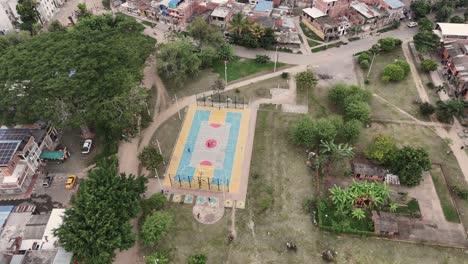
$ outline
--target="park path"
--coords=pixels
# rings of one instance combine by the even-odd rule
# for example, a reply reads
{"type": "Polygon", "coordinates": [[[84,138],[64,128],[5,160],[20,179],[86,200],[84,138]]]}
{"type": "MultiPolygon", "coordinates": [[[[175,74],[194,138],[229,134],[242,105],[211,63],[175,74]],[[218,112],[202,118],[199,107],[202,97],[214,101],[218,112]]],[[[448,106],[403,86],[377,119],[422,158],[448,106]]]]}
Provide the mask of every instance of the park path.
{"type": "MultiPolygon", "coordinates": [[[[450,144],[450,148],[455,157],[464,176],[466,182],[468,182],[468,156],[466,152],[460,147],[464,146],[464,142],[460,138],[456,132],[462,130],[463,128],[456,118],[455,121],[451,127],[448,131],[444,128],[439,126],[435,126],[434,130],[439,137],[443,139],[451,139],[452,144],[450,144]]],[[[424,87],[423,83],[414,63],[413,56],[411,56],[408,43],[404,43],[402,46],[404,54],[406,58],[410,65],[411,73],[417,88],[418,93],[423,103],[424,102],[430,102],[430,100],[426,90],[424,87]]],[[[448,100],[448,96],[443,93],[439,93],[440,99],[443,100],[448,100]]],[[[438,123],[438,122],[435,118],[431,118],[433,122],[438,123]]]]}

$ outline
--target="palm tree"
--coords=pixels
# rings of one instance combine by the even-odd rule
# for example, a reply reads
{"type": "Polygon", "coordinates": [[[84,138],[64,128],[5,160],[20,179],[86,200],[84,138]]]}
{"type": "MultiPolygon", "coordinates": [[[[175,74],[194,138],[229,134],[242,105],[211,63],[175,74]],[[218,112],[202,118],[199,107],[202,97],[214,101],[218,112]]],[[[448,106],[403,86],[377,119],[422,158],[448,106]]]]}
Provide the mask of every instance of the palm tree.
{"type": "Polygon", "coordinates": [[[335,144],[333,140],[331,141],[321,141],[320,148],[320,153],[325,156],[327,157],[327,174],[330,170],[330,167],[333,162],[336,162],[341,160],[345,158],[350,158],[354,157],[354,154],[353,147],[346,143],[347,144],[335,144]]]}
{"type": "Polygon", "coordinates": [[[398,210],[398,205],[395,203],[391,203],[389,208],[390,212],[396,212],[397,208],[398,210]]]}
{"type": "Polygon", "coordinates": [[[353,218],[355,218],[359,220],[361,220],[365,218],[366,216],[364,210],[363,210],[360,208],[355,208],[352,212],[351,214],[353,218]]]}
{"type": "Polygon", "coordinates": [[[229,31],[231,31],[235,33],[236,35],[240,37],[245,31],[249,29],[250,25],[247,19],[244,17],[242,13],[239,13],[235,14],[229,23],[229,31]]]}
{"type": "Polygon", "coordinates": [[[250,31],[254,37],[258,40],[262,38],[265,34],[265,28],[261,25],[257,23],[256,23],[251,26],[250,31]]]}

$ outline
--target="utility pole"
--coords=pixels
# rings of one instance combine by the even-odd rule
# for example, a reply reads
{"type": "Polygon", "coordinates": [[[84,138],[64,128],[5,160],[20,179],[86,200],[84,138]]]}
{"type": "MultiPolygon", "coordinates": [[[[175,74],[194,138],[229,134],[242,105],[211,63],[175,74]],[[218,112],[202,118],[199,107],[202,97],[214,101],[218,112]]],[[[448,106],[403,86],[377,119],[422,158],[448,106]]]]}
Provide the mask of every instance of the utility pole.
{"type": "Polygon", "coordinates": [[[275,73],[276,71],[278,57],[278,46],[276,46],[275,56],[274,71],[275,73]]]}
{"type": "Polygon", "coordinates": [[[227,79],[227,60],[224,61],[225,65],[225,89],[226,89],[228,84],[227,79]]]}

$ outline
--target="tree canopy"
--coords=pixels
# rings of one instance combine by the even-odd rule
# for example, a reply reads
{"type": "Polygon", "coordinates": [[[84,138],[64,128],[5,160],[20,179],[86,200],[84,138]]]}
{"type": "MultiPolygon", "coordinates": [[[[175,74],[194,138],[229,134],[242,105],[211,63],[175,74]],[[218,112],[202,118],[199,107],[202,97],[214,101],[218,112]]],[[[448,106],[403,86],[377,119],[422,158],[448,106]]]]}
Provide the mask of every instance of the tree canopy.
{"type": "Polygon", "coordinates": [[[431,162],[429,158],[427,151],[421,148],[413,148],[409,146],[405,146],[394,153],[391,160],[391,164],[390,168],[392,172],[399,176],[400,182],[409,186],[414,186],[419,184],[422,180],[422,175],[423,171],[430,170],[431,166],[431,162]]]}
{"type": "Polygon", "coordinates": [[[115,20],[110,14],[80,19],[75,28],[68,31],[57,31],[41,34],[7,47],[0,55],[0,122],[5,124],[34,122],[38,120],[52,121],[56,126],[78,126],[84,123],[95,126],[110,135],[120,136],[123,132],[129,135],[136,130],[139,115],[146,112],[147,91],[138,85],[142,77],[142,66],[154,46],[154,40],[141,34],[143,26],[134,20],[123,15],[116,15],[115,20]]]}
{"type": "Polygon", "coordinates": [[[34,26],[39,22],[39,13],[37,10],[38,2],[33,0],[19,0],[16,9],[20,17],[22,23],[20,25],[21,30],[26,30],[31,32],[32,34],[34,26]]]}
{"type": "Polygon", "coordinates": [[[381,134],[374,138],[370,145],[368,145],[364,152],[367,158],[371,159],[375,161],[380,164],[387,164],[391,161],[391,157],[397,149],[395,140],[391,137],[385,134],[381,134]]]}
{"type": "Polygon", "coordinates": [[[168,228],[172,225],[172,217],[168,213],[162,212],[156,212],[152,215],[147,217],[144,222],[141,229],[140,235],[143,243],[148,246],[152,246],[156,244],[162,237],[166,233],[168,228]]]}
{"type": "Polygon", "coordinates": [[[303,90],[308,90],[314,88],[318,82],[318,79],[313,72],[308,70],[308,71],[301,72],[297,73],[295,77],[297,85],[297,88],[303,90]]]}
{"type": "Polygon", "coordinates": [[[428,53],[436,51],[437,49],[440,45],[440,37],[431,31],[423,31],[418,33],[413,37],[413,38],[415,46],[417,50],[418,51],[422,53],[428,53]]]}
{"type": "Polygon", "coordinates": [[[132,227],[129,221],[136,216],[140,208],[139,205],[140,195],[145,191],[147,179],[143,177],[137,177],[118,173],[118,166],[116,158],[100,161],[95,169],[89,172],[87,179],[82,180],[78,190],[71,200],[72,207],[65,211],[63,224],[54,233],[58,236],[60,245],[66,250],[73,253],[75,258],[80,262],[91,264],[99,264],[112,263],[116,249],[124,250],[129,248],[135,243],[135,237],[132,231],[132,227]]]}
{"type": "Polygon", "coordinates": [[[210,45],[217,46],[224,43],[224,38],[220,30],[215,26],[207,23],[203,17],[199,16],[193,22],[189,24],[188,28],[187,28],[189,35],[199,42],[200,46],[205,45],[210,45]]]}
{"type": "Polygon", "coordinates": [[[429,2],[425,0],[416,0],[411,2],[410,7],[417,19],[425,17],[430,12],[431,8],[431,6],[429,2]]]}
{"type": "Polygon", "coordinates": [[[454,117],[462,117],[464,116],[464,112],[468,104],[465,102],[461,100],[449,100],[447,101],[438,101],[436,105],[436,111],[435,109],[436,115],[438,120],[445,123],[450,123],[452,122],[454,117]]]}
{"type": "Polygon", "coordinates": [[[154,170],[158,168],[162,163],[163,161],[163,157],[157,149],[153,146],[146,146],[143,150],[138,156],[139,159],[143,166],[149,170],[154,170]]]}
{"type": "Polygon", "coordinates": [[[437,61],[430,59],[426,59],[421,62],[421,69],[426,72],[429,72],[437,70],[438,65],[439,65],[437,61]]]}

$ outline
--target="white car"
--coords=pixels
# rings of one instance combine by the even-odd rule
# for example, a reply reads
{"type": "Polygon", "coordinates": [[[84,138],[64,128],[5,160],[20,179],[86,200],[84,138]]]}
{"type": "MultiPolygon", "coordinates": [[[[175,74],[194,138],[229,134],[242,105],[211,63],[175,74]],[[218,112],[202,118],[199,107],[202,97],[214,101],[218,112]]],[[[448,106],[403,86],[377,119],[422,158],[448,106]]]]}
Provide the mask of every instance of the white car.
{"type": "Polygon", "coordinates": [[[418,23],[416,22],[410,22],[406,25],[410,28],[417,27],[418,25],[418,23]]]}
{"type": "Polygon", "coordinates": [[[92,144],[92,140],[90,139],[88,139],[84,141],[82,148],[82,153],[84,154],[88,154],[91,150],[92,144]]]}

